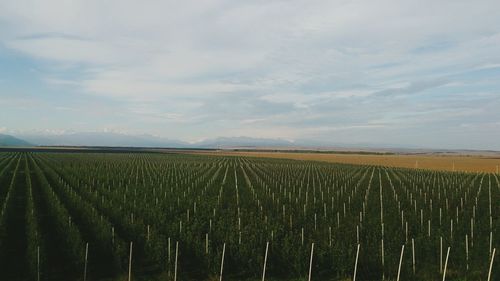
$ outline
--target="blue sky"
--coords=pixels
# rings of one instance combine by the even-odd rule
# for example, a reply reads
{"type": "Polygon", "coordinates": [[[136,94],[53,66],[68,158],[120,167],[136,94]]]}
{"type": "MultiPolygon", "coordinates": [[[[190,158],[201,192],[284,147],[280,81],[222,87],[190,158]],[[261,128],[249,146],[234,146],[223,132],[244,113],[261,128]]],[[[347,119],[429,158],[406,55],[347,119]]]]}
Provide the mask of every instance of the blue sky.
{"type": "Polygon", "coordinates": [[[368,1],[241,1],[227,0],[187,1],[1,0],[0,8],[0,132],[16,134],[112,131],[128,134],[150,134],[167,138],[192,141],[221,136],[244,136],[293,140],[308,139],[331,143],[371,143],[440,148],[500,149],[500,1],[428,1],[380,0],[368,1]]]}

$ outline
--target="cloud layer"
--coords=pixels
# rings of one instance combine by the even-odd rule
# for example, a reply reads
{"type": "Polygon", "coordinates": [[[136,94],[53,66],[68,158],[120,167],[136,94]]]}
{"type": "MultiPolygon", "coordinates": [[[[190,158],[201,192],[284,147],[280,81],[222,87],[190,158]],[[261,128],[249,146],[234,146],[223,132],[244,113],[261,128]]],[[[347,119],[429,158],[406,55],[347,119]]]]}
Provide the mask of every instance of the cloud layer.
{"type": "Polygon", "coordinates": [[[81,1],[73,0],[23,1],[3,0],[0,10],[0,106],[8,109],[0,113],[0,127],[33,131],[37,129],[91,131],[110,129],[135,133],[148,133],[171,138],[194,140],[219,136],[247,136],[292,139],[315,139],[328,142],[372,142],[450,148],[500,148],[500,1],[401,1],[397,0],[367,1],[152,1],[81,1]]]}

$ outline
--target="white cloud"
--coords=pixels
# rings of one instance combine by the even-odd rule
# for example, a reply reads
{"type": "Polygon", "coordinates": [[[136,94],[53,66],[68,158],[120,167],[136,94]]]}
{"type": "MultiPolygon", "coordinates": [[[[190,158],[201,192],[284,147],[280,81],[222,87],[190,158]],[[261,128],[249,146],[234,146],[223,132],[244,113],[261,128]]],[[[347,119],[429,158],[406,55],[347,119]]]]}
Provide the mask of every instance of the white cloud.
{"type": "Polygon", "coordinates": [[[100,77],[83,81],[82,84],[84,91],[91,94],[126,99],[130,101],[156,101],[173,97],[198,97],[206,95],[252,89],[250,86],[218,82],[200,83],[187,83],[181,84],[175,83],[167,83],[155,80],[142,80],[131,76],[129,80],[124,77],[100,77]]]}
{"type": "Polygon", "coordinates": [[[91,65],[96,64],[110,63],[116,61],[117,49],[95,41],[84,40],[72,38],[56,37],[44,37],[40,38],[36,38],[18,39],[7,42],[7,47],[17,50],[38,58],[65,63],[82,63],[91,65]]]}
{"type": "MultiPolygon", "coordinates": [[[[115,113],[123,117],[123,126],[130,125],[133,118],[157,124],[169,124],[173,131],[186,138],[202,138],[203,129],[191,134],[179,125],[220,123],[216,130],[267,136],[301,137],[313,132],[331,135],[337,131],[374,129],[374,120],[384,120],[394,128],[396,123],[411,125],[410,119],[399,118],[412,109],[423,115],[432,112],[455,112],[462,110],[477,112],[481,106],[477,103],[457,103],[454,108],[448,108],[450,92],[495,92],[500,86],[489,78],[474,78],[473,71],[489,71],[497,69],[500,62],[500,2],[495,0],[465,1],[408,1],[404,0],[346,1],[295,0],[291,1],[242,1],[220,0],[195,1],[71,0],[24,1],[2,0],[0,12],[0,45],[21,56],[35,60],[41,80],[55,88],[70,92],[81,99],[104,104],[92,109],[109,123],[118,122],[107,111],[110,107],[106,102],[117,103],[115,113]],[[432,102],[418,100],[414,94],[430,93],[443,97],[432,102]],[[466,82],[462,75],[472,77],[466,82]],[[466,87],[478,87],[475,91],[466,87]],[[478,89],[489,85],[489,89],[478,89]]],[[[491,103],[498,102],[498,95],[488,97],[491,103]]],[[[58,108],[74,108],[67,104],[57,104],[58,108]]],[[[55,102],[46,97],[47,106],[55,102]]],[[[457,119],[450,114],[446,118],[457,119]]]]}

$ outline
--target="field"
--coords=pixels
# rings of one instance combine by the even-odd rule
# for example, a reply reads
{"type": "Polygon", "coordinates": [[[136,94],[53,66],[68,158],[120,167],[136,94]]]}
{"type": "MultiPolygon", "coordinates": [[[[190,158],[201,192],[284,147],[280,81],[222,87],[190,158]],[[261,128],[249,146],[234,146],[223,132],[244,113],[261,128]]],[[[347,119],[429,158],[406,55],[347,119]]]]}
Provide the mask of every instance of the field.
{"type": "MultiPolygon", "coordinates": [[[[0,160],[0,280],[40,280],[61,281],[86,280],[295,280],[444,280],[482,280],[500,280],[500,258],[497,251],[500,240],[500,175],[493,173],[460,173],[462,162],[455,160],[455,172],[390,167],[406,165],[389,156],[377,156],[379,167],[374,165],[372,156],[358,157],[359,165],[327,162],[344,159],[337,155],[323,156],[285,155],[302,160],[326,160],[326,162],[218,155],[199,155],[176,153],[149,153],[1,152],[0,160]]],[[[494,161],[474,167],[471,161],[467,169],[483,170],[494,161]]],[[[426,168],[426,158],[418,158],[420,168],[426,168]]],[[[251,156],[277,156],[262,153],[251,156]]]]}
{"type": "Polygon", "coordinates": [[[342,163],[368,165],[378,165],[390,167],[413,168],[446,171],[480,172],[497,173],[500,168],[500,154],[496,153],[492,153],[483,155],[441,155],[419,154],[372,154],[366,153],[362,154],[350,153],[332,153],[310,152],[283,152],[261,151],[209,151],[207,152],[199,151],[194,153],[200,154],[253,157],[278,158],[299,160],[320,161],[335,163],[342,163]]]}

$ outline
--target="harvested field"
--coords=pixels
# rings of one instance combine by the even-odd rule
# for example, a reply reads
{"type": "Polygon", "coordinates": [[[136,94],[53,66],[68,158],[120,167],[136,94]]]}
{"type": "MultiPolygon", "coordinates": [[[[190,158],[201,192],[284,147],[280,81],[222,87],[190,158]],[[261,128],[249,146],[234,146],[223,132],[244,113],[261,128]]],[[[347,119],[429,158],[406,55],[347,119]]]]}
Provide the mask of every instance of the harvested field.
{"type": "Polygon", "coordinates": [[[498,172],[500,165],[500,158],[489,156],[468,156],[464,155],[460,156],[426,155],[405,155],[401,154],[393,155],[349,154],[321,153],[312,153],[302,152],[298,153],[292,152],[265,152],[219,151],[215,152],[195,152],[195,154],[206,154],[232,156],[244,156],[255,157],[278,158],[302,160],[322,161],[336,163],[364,164],[369,165],[378,165],[390,167],[418,168],[425,169],[447,171],[488,172],[493,173],[498,172]]]}

